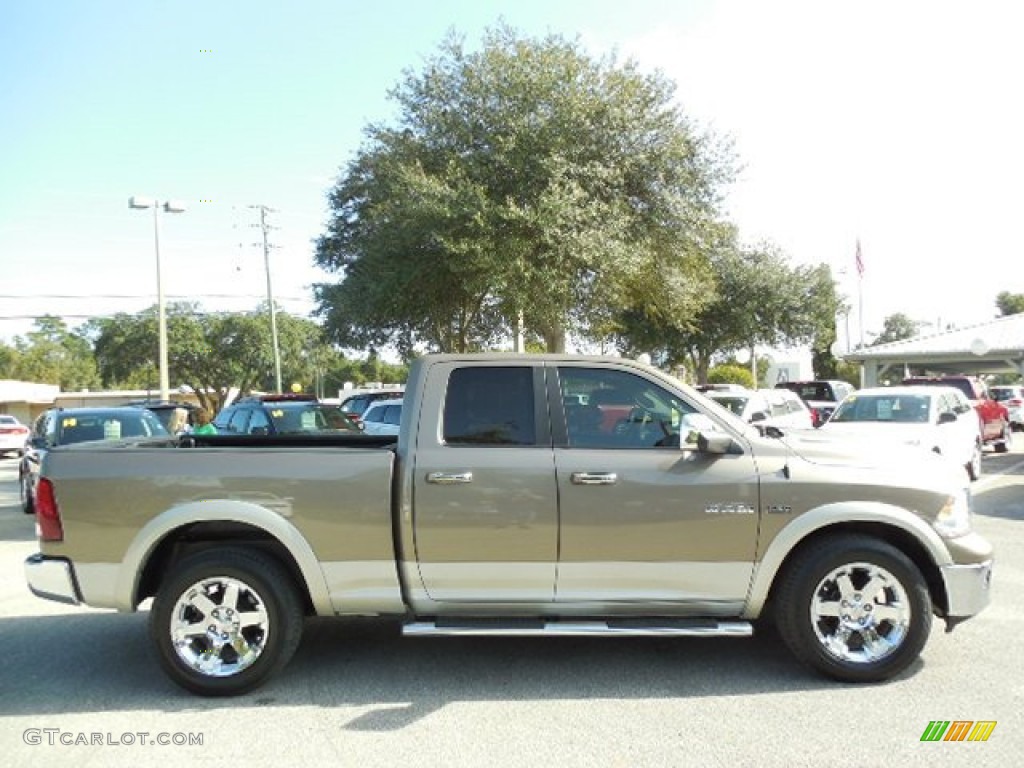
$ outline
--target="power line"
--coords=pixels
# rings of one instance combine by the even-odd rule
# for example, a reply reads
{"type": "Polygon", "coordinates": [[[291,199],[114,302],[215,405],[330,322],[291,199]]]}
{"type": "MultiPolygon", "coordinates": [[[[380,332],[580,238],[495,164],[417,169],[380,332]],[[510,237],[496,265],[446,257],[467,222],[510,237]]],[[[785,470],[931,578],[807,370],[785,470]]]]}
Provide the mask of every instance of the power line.
{"type": "MultiPolygon", "coordinates": [[[[28,295],[0,294],[0,299],[13,299],[17,300],[40,299],[153,299],[153,294],[34,294],[28,295]]],[[[167,298],[180,299],[196,299],[200,298],[215,299],[265,299],[265,295],[259,294],[169,294],[167,298]]],[[[311,297],[301,297],[291,296],[287,297],[277,296],[277,300],[298,301],[307,301],[311,297]]]]}

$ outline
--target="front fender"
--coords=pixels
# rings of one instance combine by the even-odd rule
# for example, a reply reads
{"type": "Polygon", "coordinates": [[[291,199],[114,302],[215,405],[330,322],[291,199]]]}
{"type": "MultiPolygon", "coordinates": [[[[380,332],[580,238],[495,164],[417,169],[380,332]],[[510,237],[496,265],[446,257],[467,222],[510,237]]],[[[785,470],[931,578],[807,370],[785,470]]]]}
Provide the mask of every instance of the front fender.
{"type": "Polygon", "coordinates": [[[838,502],[814,508],[794,519],[777,534],[755,568],[743,618],[757,618],[762,611],[772,585],[786,557],[808,536],[834,525],[864,523],[882,524],[909,533],[920,543],[936,566],[950,565],[953,561],[948,548],[935,530],[919,516],[901,507],[880,502],[838,502]]]}
{"type": "Polygon", "coordinates": [[[185,526],[197,523],[216,522],[242,523],[262,530],[285,547],[299,568],[317,615],[334,615],[324,574],[312,548],[296,527],[278,513],[250,502],[233,500],[210,500],[192,502],[176,506],[151,520],[139,531],[128,548],[119,568],[114,595],[117,609],[121,611],[135,611],[134,600],[145,565],[156,548],[168,535],[185,526]]]}

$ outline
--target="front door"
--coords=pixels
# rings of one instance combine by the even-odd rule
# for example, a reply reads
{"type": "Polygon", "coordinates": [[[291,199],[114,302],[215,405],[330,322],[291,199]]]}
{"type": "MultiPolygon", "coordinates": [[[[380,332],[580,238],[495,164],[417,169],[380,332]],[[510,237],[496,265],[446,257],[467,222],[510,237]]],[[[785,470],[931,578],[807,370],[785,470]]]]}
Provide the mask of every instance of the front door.
{"type": "Polygon", "coordinates": [[[753,566],[758,528],[758,484],[755,460],[738,437],[735,453],[715,455],[679,448],[679,433],[688,434],[692,425],[710,426],[713,422],[685,400],[637,372],[583,363],[558,366],[559,397],[552,397],[553,406],[565,409],[565,436],[556,436],[555,458],[561,514],[560,551],[556,596],[557,603],[600,603],[612,612],[618,604],[628,613],[630,603],[665,604],[668,610],[713,615],[734,613],[746,597],[753,566]]]}

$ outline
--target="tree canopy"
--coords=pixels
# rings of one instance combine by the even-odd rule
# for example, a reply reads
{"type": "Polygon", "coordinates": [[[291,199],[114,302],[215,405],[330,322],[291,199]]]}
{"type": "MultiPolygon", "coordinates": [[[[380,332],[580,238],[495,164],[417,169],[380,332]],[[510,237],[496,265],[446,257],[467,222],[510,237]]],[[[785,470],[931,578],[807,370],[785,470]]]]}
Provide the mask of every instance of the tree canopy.
{"type": "Polygon", "coordinates": [[[728,147],[708,134],[699,132],[674,103],[674,86],[660,74],[642,74],[633,62],[590,58],[577,44],[555,35],[531,40],[502,25],[486,34],[480,51],[468,52],[461,39],[451,34],[420,72],[408,71],[390,94],[400,109],[395,125],[369,125],[366,142],[328,195],[332,217],[317,245],[317,265],[340,275],[339,282],[315,287],[330,338],[346,347],[392,344],[407,353],[418,347],[445,351],[487,348],[508,337],[519,320],[553,352],[562,349],[567,330],[589,339],[605,335],[612,317],[624,307],[646,302],[676,314],[700,308],[704,254],[715,231],[721,187],[733,178],[733,160],[728,147]],[[666,280],[680,289],[669,293],[661,289],[666,280]]]}
{"type": "Polygon", "coordinates": [[[77,331],[70,331],[62,319],[54,316],[42,316],[35,321],[33,330],[27,333],[25,337],[14,337],[13,346],[3,346],[0,350],[0,378],[4,378],[58,385],[65,391],[94,388],[100,383],[89,340],[85,335],[77,331]]]}
{"type": "Polygon", "coordinates": [[[871,346],[879,345],[912,338],[917,336],[919,328],[921,324],[903,313],[894,313],[886,317],[883,322],[883,330],[876,339],[872,342],[871,346]]]}
{"type": "Polygon", "coordinates": [[[1015,314],[1024,313],[1024,294],[1018,293],[1012,293],[1008,291],[1003,291],[996,295],[996,305],[999,311],[999,316],[1007,316],[1015,314]]]}
{"type": "MultiPolygon", "coordinates": [[[[664,313],[648,304],[636,303],[619,315],[617,333],[625,350],[632,353],[649,352],[654,359],[667,366],[685,365],[694,370],[698,383],[707,383],[708,369],[714,357],[759,345],[770,346],[805,343],[828,348],[835,339],[835,317],[839,304],[830,270],[824,266],[792,266],[784,255],[772,246],[742,247],[736,244],[734,234],[725,233],[707,260],[711,275],[711,286],[700,311],[686,315],[664,313]]],[[[667,299],[676,287],[666,281],[659,287],[667,299]]]]}
{"type": "MultiPolygon", "coordinates": [[[[195,303],[180,302],[167,305],[167,318],[170,379],[172,387],[186,386],[192,389],[202,404],[214,413],[222,407],[234,388],[244,395],[252,390],[272,391],[274,387],[274,366],[267,306],[256,313],[204,314],[195,303]]],[[[120,314],[93,322],[96,360],[106,385],[134,388],[154,388],[157,377],[154,360],[157,341],[156,309],[152,308],[138,315],[120,314]]],[[[278,310],[276,314],[283,381],[309,385],[327,370],[336,354],[328,347],[319,325],[278,310]]]]}

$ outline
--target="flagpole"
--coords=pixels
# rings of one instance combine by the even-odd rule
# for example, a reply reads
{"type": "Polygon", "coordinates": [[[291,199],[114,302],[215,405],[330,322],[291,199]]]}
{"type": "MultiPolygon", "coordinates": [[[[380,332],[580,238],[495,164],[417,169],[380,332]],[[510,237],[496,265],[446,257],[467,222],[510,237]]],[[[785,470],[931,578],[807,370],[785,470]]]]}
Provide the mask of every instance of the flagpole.
{"type": "Polygon", "coordinates": [[[864,265],[859,237],[856,241],[855,263],[858,276],[858,296],[859,308],[858,312],[859,324],[860,348],[864,349],[864,320],[863,297],[863,283],[864,265]]]}
{"type": "Polygon", "coordinates": [[[863,350],[864,344],[864,320],[863,297],[863,276],[861,275],[858,279],[859,312],[859,324],[860,346],[863,350]]]}

